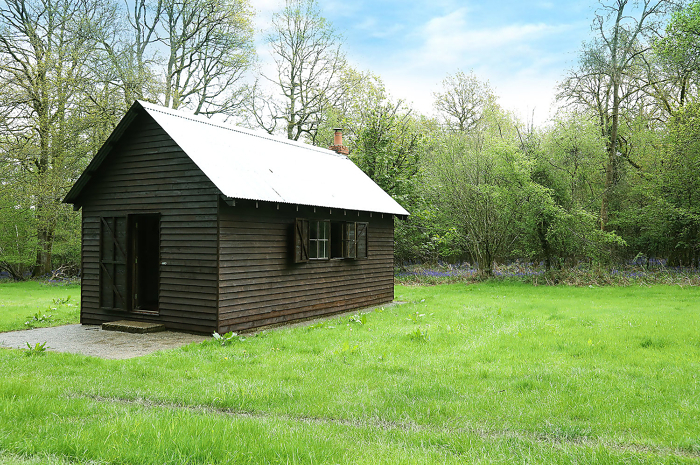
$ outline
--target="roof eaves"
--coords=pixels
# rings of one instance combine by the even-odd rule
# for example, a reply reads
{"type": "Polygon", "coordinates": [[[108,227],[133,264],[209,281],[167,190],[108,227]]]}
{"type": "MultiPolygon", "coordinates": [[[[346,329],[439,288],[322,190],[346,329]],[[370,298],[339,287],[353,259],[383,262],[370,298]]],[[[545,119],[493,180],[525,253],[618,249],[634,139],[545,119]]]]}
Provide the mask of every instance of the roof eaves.
{"type": "Polygon", "coordinates": [[[226,196],[225,194],[221,194],[221,199],[231,206],[235,206],[235,201],[238,200],[261,202],[272,204],[294,205],[307,207],[322,208],[327,208],[335,210],[360,211],[371,213],[376,213],[393,215],[405,218],[405,217],[410,216],[409,212],[401,207],[405,212],[394,212],[390,211],[357,209],[353,208],[333,206],[332,205],[312,204],[284,201],[286,200],[267,200],[250,197],[238,196],[234,197],[226,196]]]}

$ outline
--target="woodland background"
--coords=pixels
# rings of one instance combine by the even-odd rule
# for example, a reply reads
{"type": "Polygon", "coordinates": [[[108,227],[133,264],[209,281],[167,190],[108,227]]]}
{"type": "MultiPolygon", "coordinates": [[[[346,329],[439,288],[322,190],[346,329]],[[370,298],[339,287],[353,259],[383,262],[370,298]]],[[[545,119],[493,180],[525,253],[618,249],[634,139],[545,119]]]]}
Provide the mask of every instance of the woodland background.
{"type": "Polygon", "coordinates": [[[425,116],[390,94],[377,74],[353,67],[343,54],[343,38],[323,16],[315,0],[287,0],[273,18],[265,39],[275,59],[275,73],[264,74],[257,65],[252,24],[254,10],[246,0],[0,0],[0,270],[14,279],[43,276],[58,268],[78,274],[80,261],[80,214],[60,201],[136,98],[327,147],[332,144],[333,128],[342,126],[351,159],[412,214],[407,220],[396,220],[396,264],[469,261],[484,275],[492,275],[494,264],[518,260],[551,269],[593,263],[607,266],[631,261],[661,266],[699,267],[700,259],[700,3],[665,0],[602,0],[597,6],[589,40],[581,46],[578,62],[558,85],[558,113],[541,127],[520,119],[501,105],[490,84],[466,69],[446,76],[434,96],[434,114],[425,116]]]}

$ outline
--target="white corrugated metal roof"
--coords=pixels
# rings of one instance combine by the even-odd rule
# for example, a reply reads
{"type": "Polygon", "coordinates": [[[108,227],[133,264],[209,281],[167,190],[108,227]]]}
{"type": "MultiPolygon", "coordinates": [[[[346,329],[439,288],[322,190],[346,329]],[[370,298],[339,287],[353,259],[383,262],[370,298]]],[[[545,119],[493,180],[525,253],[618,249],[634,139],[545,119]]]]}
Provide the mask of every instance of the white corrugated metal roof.
{"type": "Polygon", "coordinates": [[[344,209],[408,215],[407,211],[375,183],[347,157],[326,149],[213,122],[203,117],[172,110],[145,102],[139,102],[218,188],[226,197],[344,209]]]}

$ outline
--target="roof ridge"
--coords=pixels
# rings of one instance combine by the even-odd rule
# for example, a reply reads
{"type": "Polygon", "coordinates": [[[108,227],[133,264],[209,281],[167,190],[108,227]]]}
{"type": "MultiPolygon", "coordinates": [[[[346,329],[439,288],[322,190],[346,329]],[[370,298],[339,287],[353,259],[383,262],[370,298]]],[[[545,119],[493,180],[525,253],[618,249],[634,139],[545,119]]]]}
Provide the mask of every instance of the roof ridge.
{"type": "Polygon", "coordinates": [[[179,111],[146,102],[140,101],[141,105],[148,110],[154,111],[199,123],[255,137],[312,151],[316,151],[325,154],[335,156],[341,158],[350,158],[347,156],[336,152],[332,150],[326,149],[297,141],[286,140],[270,135],[259,134],[249,130],[232,125],[226,125],[209,121],[205,121],[196,115],[189,115],[179,111]]]}

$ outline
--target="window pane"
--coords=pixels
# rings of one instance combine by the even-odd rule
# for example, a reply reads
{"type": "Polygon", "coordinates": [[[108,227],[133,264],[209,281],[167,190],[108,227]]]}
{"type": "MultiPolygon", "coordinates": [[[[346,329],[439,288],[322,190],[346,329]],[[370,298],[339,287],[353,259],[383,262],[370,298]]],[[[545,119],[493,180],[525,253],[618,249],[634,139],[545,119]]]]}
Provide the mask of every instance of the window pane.
{"type": "Polygon", "coordinates": [[[352,222],[347,222],[345,229],[345,258],[356,258],[356,223],[352,222]]]}

